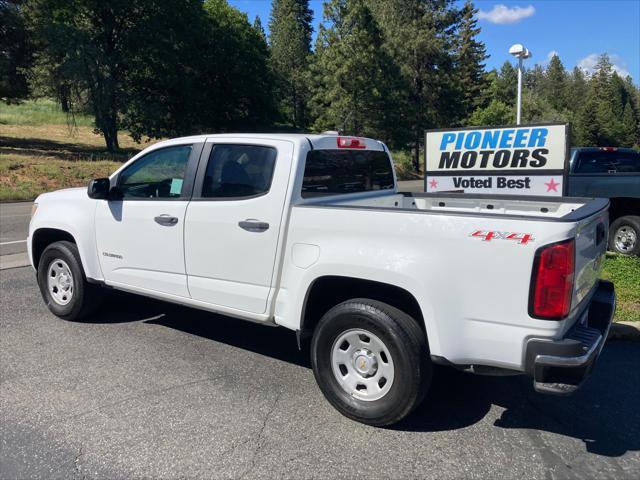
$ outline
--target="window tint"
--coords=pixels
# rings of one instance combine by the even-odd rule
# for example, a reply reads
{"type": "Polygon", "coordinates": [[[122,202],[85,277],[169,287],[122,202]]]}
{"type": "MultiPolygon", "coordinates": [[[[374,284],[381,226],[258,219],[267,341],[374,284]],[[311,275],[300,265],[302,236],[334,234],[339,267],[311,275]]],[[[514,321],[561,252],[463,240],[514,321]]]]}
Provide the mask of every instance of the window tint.
{"type": "Polygon", "coordinates": [[[385,152],[377,151],[333,150],[313,150],[308,153],[306,161],[302,191],[302,197],[306,198],[315,196],[361,192],[388,189],[392,189],[394,185],[392,167],[390,159],[385,152]]]}
{"type": "Polygon", "coordinates": [[[207,166],[202,191],[202,198],[229,198],[254,196],[269,192],[277,154],[276,149],[271,147],[248,145],[214,145],[207,166]]]}
{"type": "Polygon", "coordinates": [[[192,149],[192,145],[180,145],[182,146],[169,147],[154,151],[137,160],[123,171],[119,176],[118,185],[123,194],[124,198],[175,198],[180,197],[187,164],[192,149]]]}
{"type": "Polygon", "coordinates": [[[578,153],[576,171],[578,173],[600,173],[617,172],[621,173],[640,172],[640,156],[637,152],[601,151],[583,151],[578,153]]]}

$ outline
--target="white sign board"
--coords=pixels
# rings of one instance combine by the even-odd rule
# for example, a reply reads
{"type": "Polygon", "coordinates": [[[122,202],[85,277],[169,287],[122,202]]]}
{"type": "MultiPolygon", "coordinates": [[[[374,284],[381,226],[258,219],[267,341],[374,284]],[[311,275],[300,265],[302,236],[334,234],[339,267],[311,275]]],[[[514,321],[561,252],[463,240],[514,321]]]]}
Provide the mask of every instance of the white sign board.
{"type": "Polygon", "coordinates": [[[565,186],[565,176],[568,159],[568,126],[564,124],[545,125],[523,125],[511,127],[487,128],[472,128],[426,131],[425,189],[426,193],[445,192],[562,196],[565,186]]]}

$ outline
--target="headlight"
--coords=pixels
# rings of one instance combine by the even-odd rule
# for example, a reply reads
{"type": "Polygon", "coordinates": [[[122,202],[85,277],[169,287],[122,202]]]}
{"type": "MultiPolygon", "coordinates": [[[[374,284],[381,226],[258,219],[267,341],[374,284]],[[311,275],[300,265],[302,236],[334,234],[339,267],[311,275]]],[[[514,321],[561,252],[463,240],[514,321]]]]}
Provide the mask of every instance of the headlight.
{"type": "Polygon", "coordinates": [[[33,203],[31,210],[31,217],[32,219],[36,212],[37,211],[38,205],[37,203],[33,203]]]}

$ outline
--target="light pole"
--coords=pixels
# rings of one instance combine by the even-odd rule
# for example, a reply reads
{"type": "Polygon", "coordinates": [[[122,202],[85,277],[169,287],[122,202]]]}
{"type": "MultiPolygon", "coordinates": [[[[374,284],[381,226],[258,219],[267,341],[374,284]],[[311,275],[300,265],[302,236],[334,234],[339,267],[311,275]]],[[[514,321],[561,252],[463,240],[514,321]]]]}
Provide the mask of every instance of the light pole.
{"type": "Polygon", "coordinates": [[[522,87],[523,60],[531,57],[532,53],[526,48],[521,44],[514,44],[509,48],[509,53],[518,59],[518,76],[517,99],[517,113],[516,124],[520,126],[521,120],[522,87]]]}

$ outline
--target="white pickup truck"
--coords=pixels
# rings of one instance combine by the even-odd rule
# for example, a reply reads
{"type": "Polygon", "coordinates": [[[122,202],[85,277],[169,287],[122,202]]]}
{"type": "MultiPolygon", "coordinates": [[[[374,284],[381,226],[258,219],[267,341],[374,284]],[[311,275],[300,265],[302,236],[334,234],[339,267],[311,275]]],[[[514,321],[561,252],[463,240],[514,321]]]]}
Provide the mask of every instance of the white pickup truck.
{"type": "Polygon", "coordinates": [[[608,239],[608,200],[596,199],[481,196],[398,192],[391,158],[384,143],[372,139],[326,135],[227,134],[188,137],[159,142],[136,155],[109,178],[93,180],[88,189],[72,189],[43,194],[36,200],[28,237],[29,253],[45,303],[56,316],[73,321],[88,317],[95,309],[105,286],[273,326],[281,326],[297,332],[299,345],[310,345],[311,361],[317,382],[329,402],[347,417],[372,425],[389,425],[405,417],[420,403],[429,386],[433,364],[444,364],[479,374],[523,373],[531,376],[537,391],[569,394],[587,377],[605,342],[615,306],[613,284],[598,279],[608,239]]]}

